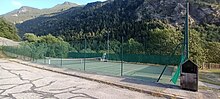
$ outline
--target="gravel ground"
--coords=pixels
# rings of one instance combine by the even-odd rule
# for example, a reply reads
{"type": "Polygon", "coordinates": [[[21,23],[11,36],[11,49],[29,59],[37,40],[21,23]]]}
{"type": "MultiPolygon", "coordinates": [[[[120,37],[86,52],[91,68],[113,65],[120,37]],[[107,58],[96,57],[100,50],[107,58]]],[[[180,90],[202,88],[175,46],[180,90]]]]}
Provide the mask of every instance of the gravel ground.
{"type": "Polygon", "coordinates": [[[91,99],[157,99],[161,97],[155,97],[148,94],[141,93],[121,88],[115,87],[108,85],[79,78],[60,74],[48,71],[38,69],[30,67],[16,63],[10,62],[6,60],[1,60],[0,58],[0,99],[71,99],[73,98],[82,99],[86,98],[91,99]]]}

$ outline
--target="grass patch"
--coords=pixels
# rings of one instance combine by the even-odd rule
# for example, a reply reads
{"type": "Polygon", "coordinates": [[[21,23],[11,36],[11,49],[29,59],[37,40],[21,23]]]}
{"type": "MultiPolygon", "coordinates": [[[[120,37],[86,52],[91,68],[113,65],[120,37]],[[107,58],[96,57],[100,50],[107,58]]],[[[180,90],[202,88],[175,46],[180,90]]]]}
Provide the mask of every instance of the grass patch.
{"type": "Polygon", "coordinates": [[[199,73],[199,80],[203,82],[210,83],[210,84],[219,85],[220,87],[220,69],[213,69],[209,70],[200,70],[199,73]]]}

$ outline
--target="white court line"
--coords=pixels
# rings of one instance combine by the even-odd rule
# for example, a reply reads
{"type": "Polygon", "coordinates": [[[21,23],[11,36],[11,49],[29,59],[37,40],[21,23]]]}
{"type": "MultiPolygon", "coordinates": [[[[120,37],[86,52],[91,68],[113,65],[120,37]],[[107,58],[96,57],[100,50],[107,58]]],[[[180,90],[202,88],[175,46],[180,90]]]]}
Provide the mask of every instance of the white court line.
{"type": "Polygon", "coordinates": [[[139,70],[147,67],[146,65],[146,67],[142,67],[128,71],[122,73],[124,74],[128,74],[127,73],[139,70]]]}
{"type": "MultiPolygon", "coordinates": [[[[96,69],[100,68],[109,67],[107,68],[111,67],[112,68],[114,66],[115,67],[117,65],[108,65],[109,66],[97,67],[93,66],[93,68],[87,68],[89,69],[93,69],[98,68],[96,69]]],[[[108,63],[107,62],[107,64],[108,64],[108,63]]],[[[89,66],[89,65],[88,64],[88,66],[89,66]]],[[[92,66],[91,65],[91,67],[92,67],[92,66]]]]}

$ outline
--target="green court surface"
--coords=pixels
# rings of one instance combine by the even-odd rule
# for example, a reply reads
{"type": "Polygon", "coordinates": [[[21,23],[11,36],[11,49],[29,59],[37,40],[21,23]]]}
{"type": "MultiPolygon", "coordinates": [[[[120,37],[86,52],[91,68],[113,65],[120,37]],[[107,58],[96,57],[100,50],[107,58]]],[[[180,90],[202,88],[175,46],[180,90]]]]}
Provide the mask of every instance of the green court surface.
{"type": "MultiPolygon", "coordinates": [[[[139,79],[146,81],[152,82],[156,82],[165,65],[160,65],[133,63],[128,63],[124,62],[122,65],[120,61],[110,61],[106,62],[100,61],[96,59],[53,59],[39,59],[35,61],[36,63],[45,64],[62,68],[66,68],[76,70],[84,71],[92,73],[108,75],[113,76],[121,76],[121,74],[125,77],[127,77],[139,79]]],[[[163,75],[160,81],[162,83],[164,83],[171,84],[170,80],[174,72],[174,66],[168,66],[163,75]]]]}

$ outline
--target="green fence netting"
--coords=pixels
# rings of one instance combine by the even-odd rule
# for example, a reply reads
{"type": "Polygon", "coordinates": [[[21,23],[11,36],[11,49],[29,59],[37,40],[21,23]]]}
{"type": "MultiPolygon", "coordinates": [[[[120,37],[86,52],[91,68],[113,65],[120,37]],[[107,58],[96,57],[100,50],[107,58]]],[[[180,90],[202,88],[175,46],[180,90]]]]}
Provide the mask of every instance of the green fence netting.
{"type": "MultiPolygon", "coordinates": [[[[144,63],[159,64],[164,65],[166,64],[171,65],[175,65],[179,64],[180,60],[180,56],[178,55],[173,56],[172,55],[171,60],[169,55],[153,55],[137,54],[124,54],[123,57],[123,61],[125,62],[129,62],[144,63]],[[170,61],[167,61],[168,60],[170,61]]],[[[82,53],[71,52],[69,53],[68,54],[68,58],[84,58],[85,54],[86,56],[86,58],[101,57],[102,57],[103,53],[84,53],[86,54],[82,53]]],[[[109,54],[109,56],[108,60],[120,61],[120,55],[114,54],[109,54]]]]}
{"type": "Polygon", "coordinates": [[[136,40],[132,39],[121,38],[121,41],[117,41],[113,39],[105,40],[107,39],[87,38],[83,38],[80,40],[71,42],[70,45],[63,43],[52,43],[26,42],[22,43],[18,46],[3,46],[2,51],[7,55],[14,58],[17,58],[39,64],[45,64],[50,66],[60,67],[75,70],[79,70],[88,72],[92,73],[109,75],[114,76],[124,76],[147,81],[155,82],[166,64],[169,67],[165,70],[164,75],[160,82],[166,83],[170,83],[171,76],[174,75],[174,71],[180,62],[180,54],[181,50],[176,52],[178,53],[170,57],[171,53],[172,53],[173,47],[168,44],[158,45],[153,46],[149,43],[138,43],[136,40]]]}

